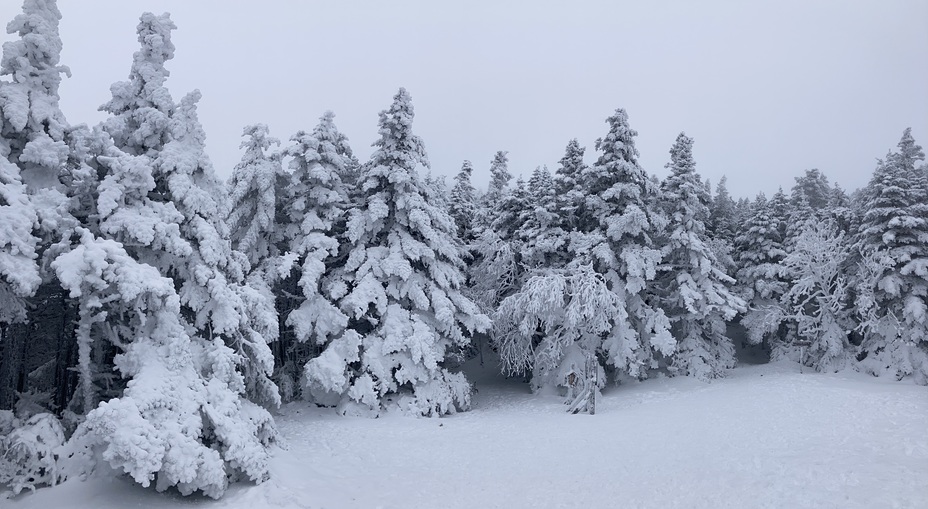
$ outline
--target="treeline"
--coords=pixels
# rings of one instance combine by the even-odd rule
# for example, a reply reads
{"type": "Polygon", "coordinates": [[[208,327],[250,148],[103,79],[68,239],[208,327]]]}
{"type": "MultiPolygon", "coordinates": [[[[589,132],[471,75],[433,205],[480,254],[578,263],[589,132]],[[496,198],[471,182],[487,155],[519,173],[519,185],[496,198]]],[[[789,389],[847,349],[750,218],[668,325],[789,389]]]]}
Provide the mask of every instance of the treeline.
{"type": "Polygon", "coordinates": [[[470,183],[474,165],[466,160],[451,186],[419,171],[429,166],[423,141],[413,133],[412,98],[401,88],[381,116],[372,158],[361,164],[327,112],[312,131],[296,133],[282,146],[262,123],[244,128],[243,157],[227,185],[219,181],[206,155],[193,91],[176,103],[166,86],[174,26],[168,15],[142,14],[129,79],[113,85],[105,121],[93,127],[69,124],[58,107],[60,74],[59,12],[53,0],[29,0],[7,29],[20,37],[4,45],[0,81],[0,482],[17,492],[87,472],[100,460],[143,484],[218,497],[237,479],[265,480],[276,431],[269,409],[296,398],[335,408],[342,414],[374,416],[391,407],[415,415],[441,415],[468,409],[473,388],[458,368],[462,362],[492,348],[502,358],[502,375],[528,375],[534,389],[565,387],[590,356],[597,360],[602,380],[644,379],[657,372],[713,379],[735,365],[735,348],[727,329],[738,323],[775,358],[799,359],[798,344],[810,343],[802,362],[822,372],[850,368],[928,383],[928,177],[923,152],[906,129],[897,148],[880,161],[867,188],[848,195],[817,170],[805,171],[790,192],[734,201],[721,181],[713,194],[696,170],[692,139],[681,133],[670,150],[668,177],[661,182],[641,168],[627,113],[616,109],[590,163],[578,140],[570,140],[555,172],[539,166],[527,181],[512,180],[505,151],[491,158],[489,188],[482,194],[470,183]]]}

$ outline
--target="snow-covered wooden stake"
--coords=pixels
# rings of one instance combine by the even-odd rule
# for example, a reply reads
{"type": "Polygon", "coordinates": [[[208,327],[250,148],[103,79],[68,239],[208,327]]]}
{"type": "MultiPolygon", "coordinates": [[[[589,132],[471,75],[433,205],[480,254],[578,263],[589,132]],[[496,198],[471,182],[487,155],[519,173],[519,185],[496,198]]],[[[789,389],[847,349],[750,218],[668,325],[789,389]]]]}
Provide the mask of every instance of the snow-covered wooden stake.
{"type": "Polygon", "coordinates": [[[811,341],[805,340],[798,340],[794,341],[794,345],[799,346],[800,348],[800,357],[799,361],[800,365],[800,373],[803,374],[803,368],[805,357],[805,348],[811,346],[811,341]]]}
{"type": "Polygon", "coordinates": [[[598,385],[598,371],[594,355],[591,353],[588,358],[587,365],[588,363],[588,376],[590,393],[589,398],[588,409],[590,415],[595,415],[596,396],[596,392],[598,385]]]}

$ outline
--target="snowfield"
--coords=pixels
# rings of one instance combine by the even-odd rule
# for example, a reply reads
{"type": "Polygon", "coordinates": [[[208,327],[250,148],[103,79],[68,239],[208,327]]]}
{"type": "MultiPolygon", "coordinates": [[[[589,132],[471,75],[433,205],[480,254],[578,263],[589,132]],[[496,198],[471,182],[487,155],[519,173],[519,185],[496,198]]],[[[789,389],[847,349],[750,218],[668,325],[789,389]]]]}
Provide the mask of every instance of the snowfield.
{"type": "Polygon", "coordinates": [[[335,416],[332,411],[295,403],[284,407],[276,418],[285,442],[273,459],[273,479],[259,486],[237,484],[219,501],[144,490],[126,479],[75,481],[3,502],[8,509],[175,507],[243,508],[536,508],[540,507],[625,508],[924,508],[928,505],[928,392],[925,387],[871,377],[851,371],[837,374],[799,373],[797,363],[779,363],[738,367],[726,378],[708,384],[686,377],[658,379],[606,388],[595,415],[566,415],[561,397],[530,395],[528,385],[518,380],[499,380],[489,366],[469,373],[479,386],[473,410],[444,418],[412,418],[394,414],[374,419],[335,416]]]}

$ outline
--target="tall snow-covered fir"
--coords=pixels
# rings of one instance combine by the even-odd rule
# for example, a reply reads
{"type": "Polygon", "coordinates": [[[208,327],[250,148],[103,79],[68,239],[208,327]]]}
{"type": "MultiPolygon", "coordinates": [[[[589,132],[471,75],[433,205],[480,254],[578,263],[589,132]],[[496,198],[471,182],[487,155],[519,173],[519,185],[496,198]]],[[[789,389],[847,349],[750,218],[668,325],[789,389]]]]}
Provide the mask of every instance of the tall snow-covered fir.
{"type": "Polygon", "coordinates": [[[410,94],[401,87],[389,109],[381,111],[375,152],[362,169],[359,186],[365,201],[351,211],[347,226],[348,257],[341,270],[343,280],[331,291],[350,320],[345,330],[328,344],[324,352],[307,364],[306,377],[314,384],[340,396],[343,411],[380,411],[389,394],[399,394],[398,405],[405,411],[422,415],[443,414],[470,407],[471,388],[463,374],[450,371],[446,365],[468,345],[472,333],[486,331],[490,321],[463,292],[464,268],[462,246],[455,241],[456,224],[448,214],[425,200],[417,167],[429,165],[422,140],[412,132],[413,111],[410,94]]]}
{"type": "Polygon", "coordinates": [[[869,298],[860,300],[857,307],[864,312],[866,332],[861,347],[865,369],[876,374],[887,373],[899,377],[913,374],[921,384],[928,384],[928,181],[923,163],[925,156],[921,147],[914,142],[910,129],[906,129],[898,145],[898,151],[889,153],[879,164],[865,192],[865,210],[858,233],[861,249],[871,254],[869,270],[875,273],[864,280],[861,295],[869,298]]]}
{"type": "Polygon", "coordinates": [[[728,289],[735,281],[720,270],[718,261],[708,245],[705,223],[709,218],[709,198],[696,170],[692,152],[693,140],[681,132],[670,152],[672,161],[666,165],[672,173],[662,183],[662,199],[669,222],[659,280],[661,299],[670,318],[677,345],[671,368],[700,378],[720,377],[724,370],[735,366],[734,346],[726,334],[726,323],[744,310],[745,303],[728,289]]]}
{"type": "Polygon", "coordinates": [[[285,332],[282,343],[284,362],[278,368],[284,394],[289,400],[292,391],[299,392],[301,378],[306,386],[305,396],[319,403],[338,403],[331,390],[316,383],[315,373],[302,374],[309,358],[305,347],[321,348],[345,331],[349,317],[338,308],[337,300],[344,292],[344,280],[337,270],[344,263],[346,254],[344,234],[350,202],[349,191],[343,179],[350,178],[353,158],[346,139],[336,128],[333,113],[327,111],[311,133],[300,131],[291,138],[292,145],[287,148],[291,172],[289,185],[284,192],[284,229],[290,257],[295,269],[284,283],[279,297],[286,305],[278,307],[285,322],[285,332]]]}

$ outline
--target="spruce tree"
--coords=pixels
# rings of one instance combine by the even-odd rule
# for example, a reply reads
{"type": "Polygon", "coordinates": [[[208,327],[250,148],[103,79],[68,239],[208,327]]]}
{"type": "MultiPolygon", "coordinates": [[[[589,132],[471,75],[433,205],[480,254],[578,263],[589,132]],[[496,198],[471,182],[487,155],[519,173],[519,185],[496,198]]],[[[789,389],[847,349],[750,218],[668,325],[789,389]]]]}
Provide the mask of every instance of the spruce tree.
{"type": "Polygon", "coordinates": [[[578,216],[582,214],[581,208],[584,200],[582,189],[580,185],[583,172],[587,167],[584,161],[585,148],[581,147],[577,139],[572,139],[566,147],[564,156],[560,159],[558,168],[555,174],[555,189],[558,209],[563,222],[562,227],[568,231],[578,228],[578,216]]]}
{"type": "Polygon", "coordinates": [[[455,184],[451,190],[449,211],[457,226],[458,237],[467,244],[474,240],[474,217],[477,209],[476,202],[475,190],[471,182],[473,171],[473,167],[471,161],[465,160],[461,169],[455,177],[455,184]]]}
{"type": "Polygon", "coordinates": [[[742,233],[734,240],[738,258],[736,278],[740,295],[747,303],[747,311],[741,321],[748,333],[748,341],[753,344],[766,343],[768,347],[785,338],[785,328],[782,317],[786,314],[782,309],[781,298],[789,288],[789,280],[781,271],[780,263],[787,255],[784,242],[787,201],[785,194],[780,189],[769,201],[760,196],[754,205],[754,213],[743,226],[742,233]]]}
{"type": "Polygon", "coordinates": [[[359,186],[366,199],[350,213],[347,227],[348,257],[343,268],[346,284],[339,287],[340,307],[350,318],[348,330],[328,344],[325,351],[307,364],[307,376],[313,376],[319,385],[342,396],[341,411],[379,412],[389,394],[400,394],[397,403],[404,411],[423,415],[444,414],[469,407],[471,389],[463,374],[450,372],[447,363],[467,346],[473,333],[487,330],[490,321],[461,291],[464,282],[462,250],[454,240],[454,219],[424,199],[417,167],[429,166],[422,140],[412,132],[413,110],[409,93],[401,87],[389,109],[380,113],[379,134],[371,160],[363,168],[359,186]]]}
{"type": "Polygon", "coordinates": [[[714,239],[724,241],[730,243],[734,241],[737,227],[736,207],[736,203],[732,198],[727,189],[727,177],[723,176],[719,181],[716,187],[715,195],[711,200],[709,218],[706,225],[709,236],[714,239]]]}
{"type": "Polygon", "coordinates": [[[668,356],[675,350],[675,342],[669,330],[669,321],[654,299],[654,282],[662,256],[657,240],[667,222],[655,205],[658,189],[638,163],[638,152],[633,141],[637,133],[629,125],[625,109],[619,109],[605,121],[609,126],[608,135],[596,141],[595,148],[600,154],[595,164],[585,169],[581,175],[581,185],[586,198],[578,224],[579,235],[573,242],[572,250],[582,259],[588,260],[622,304],[613,315],[612,328],[603,343],[601,351],[607,362],[622,374],[643,378],[655,363],[655,352],[668,356]]]}
{"type": "Polygon", "coordinates": [[[112,85],[113,98],[101,108],[113,115],[104,122],[105,131],[113,138],[116,149],[137,158],[135,163],[147,166],[149,170],[140,169],[145,187],[152,187],[144,196],[159,208],[179,215],[175,226],[164,230],[138,230],[131,215],[126,222],[118,214],[126,202],[120,202],[100,225],[106,234],[135,248],[132,252],[139,260],[153,265],[177,282],[182,304],[192,317],[192,323],[203,337],[219,337],[242,357],[241,369],[249,395],[257,401],[274,405],[279,401],[277,388],[269,378],[273,368],[273,359],[267,344],[277,336],[277,322],[273,304],[265,293],[245,285],[244,278],[250,265],[244,255],[232,249],[229,229],[224,217],[227,205],[222,201],[226,195],[204,150],[205,135],[196,115],[196,104],[200,97],[199,91],[193,91],[175,105],[164,83],[168,73],[163,64],[174,55],[170,32],[176,28],[169,15],[142,14],[138,30],[140,50],[136,52],[128,81],[112,85]],[[179,256],[182,242],[189,245],[189,254],[179,256]]]}
{"type": "Polygon", "coordinates": [[[672,363],[673,370],[704,379],[717,378],[725,369],[734,367],[734,349],[730,338],[726,336],[726,322],[745,309],[745,303],[727,289],[735,281],[722,272],[712,250],[708,247],[705,223],[710,217],[709,205],[710,201],[695,167],[692,151],[693,140],[681,132],[670,152],[672,161],[665,166],[672,172],[662,184],[662,197],[669,222],[659,284],[665,309],[670,320],[677,344],[672,363]]]}
{"type": "MultiPolygon", "coordinates": [[[[82,234],[80,250],[90,253],[83,257],[114,273],[98,283],[73,281],[67,288],[82,297],[78,339],[83,344],[97,337],[110,338],[119,352],[114,362],[122,377],[133,380],[119,398],[102,404],[89,415],[84,435],[109,452],[103,455],[111,464],[130,473],[145,486],[157,473],[159,490],[174,485],[184,493],[198,490],[219,497],[228,479],[217,473],[241,471],[254,481],[267,477],[267,449],[274,436],[269,413],[245,398],[272,405],[280,401],[276,387],[269,378],[274,363],[266,342],[275,338],[277,322],[271,302],[263,291],[243,283],[249,260],[231,248],[230,233],[224,218],[223,188],[204,153],[204,134],[196,116],[197,91],[175,104],[164,84],[167,73],[163,63],[172,56],[171,31],[175,28],[169,17],[144,13],[138,27],[140,49],[135,55],[129,80],[112,86],[113,99],[102,108],[113,114],[98,132],[92,162],[103,175],[98,191],[99,239],[82,234]],[[131,292],[149,292],[148,286],[122,286],[120,271],[134,274],[148,271],[149,265],[170,282],[170,293],[155,280],[157,298],[131,292]],[[170,446],[173,440],[188,450],[191,440],[204,444],[193,467],[177,469],[185,454],[170,446]],[[122,292],[115,311],[107,311],[107,322],[100,324],[96,298],[106,302],[112,292],[122,292]],[[184,405],[158,403],[181,381],[185,381],[184,405]],[[135,432],[145,439],[142,449],[128,447],[135,432]],[[158,316],[143,333],[136,330],[152,312],[158,316]],[[133,424],[125,435],[113,423],[122,420],[133,424]],[[148,449],[165,455],[153,461],[141,451],[148,449]],[[149,307],[137,307],[137,298],[154,299],[149,307]],[[171,375],[161,380],[162,364],[168,364],[171,375]],[[183,440],[171,433],[189,427],[183,440]],[[95,332],[99,327],[112,333],[95,332]]],[[[58,276],[94,269],[90,267],[61,265],[58,276]]]]}
{"type": "Polygon", "coordinates": [[[912,374],[920,384],[928,384],[928,184],[924,174],[916,165],[926,157],[911,135],[911,129],[906,129],[895,153],[890,153],[878,166],[865,192],[866,202],[858,237],[862,252],[869,254],[870,266],[863,269],[872,275],[862,279],[857,306],[864,315],[865,337],[861,347],[864,369],[875,374],[887,373],[899,377],[912,374]]]}
{"type": "MultiPolygon", "coordinates": [[[[4,249],[0,266],[0,336],[0,408],[11,408],[20,393],[51,390],[55,381],[34,371],[41,366],[55,366],[44,371],[69,378],[67,356],[73,344],[73,306],[47,266],[60,251],[77,223],[72,215],[68,189],[62,180],[67,172],[73,133],[60,109],[58,92],[62,73],[69,74],[67,67],[60,65],[61,40],[57,31],[61,15],[54,0],[24,0],[21,11],[7,26],[7,32],[17,37],[3,45],[0,75],[9,79],[0,81],[0,205],[0,244],[4,249]]],[[[70,395],[57,394],[53,405],[62,411],[70,395]]]]}
{"type": "MultiPolygon", "coordinates": [[[[346,213],[350,206],[348,189],[342,179],[354,165],[346,137],[339,132],[334,123],[334,114],[326,111],[311,134],[301,131],[291,138],[292,145],[286,149],[290,157],[291,181],[286,193],[285,208],[288,214],[284,222],[289,254],[294,260],[296,268],[291,278],[285,281],[282,300],[291,301],[281,309],[285,326],[297,343],[290,342],[290,334],[284,334],[282,362],[284,393],[294,393],[295,383],[312,353],[297,345],[304,344],[320,350],[331,340],[344,332],[349,317],[337,307],[337,300],[344,292],[343,283],[332,271],[344,262],[344,236],[346,213]]],[[[306,367],[303,396],[320,404],[337,404],[341,394],[333,394],[315,381],[317,375],[306,367]]]]}
{"type": "Polygon", "coordinates": [[[282,167],[279,154],[270,153],[272,146],[281,144],[278,139],[269,136],[268,127],[264,124],[255,124],[244,127],[241,148],[246,149],[241,160],[234,168],[228,185],[227,218],[233,247],[247,257],[252,268],[257,267],[262,261],[279,256],[281,251],[282,233],[278,228],[278,223],[282,201],[281,193],[286,189],[289,177],[282,167]]]}
{"type": "Polygon", "coordinates": [[[490,181],[486,192],[481,199],[477,225],[479,229],[478,235],[482,233],[491,226],[495,218],[494,213],[502,207],[507,195],[510,191],[508,188],[509,183],[513,178],[508,169],[508,152],[504,151],[498,151],[491,162],[490,169],[490,181]]]}

